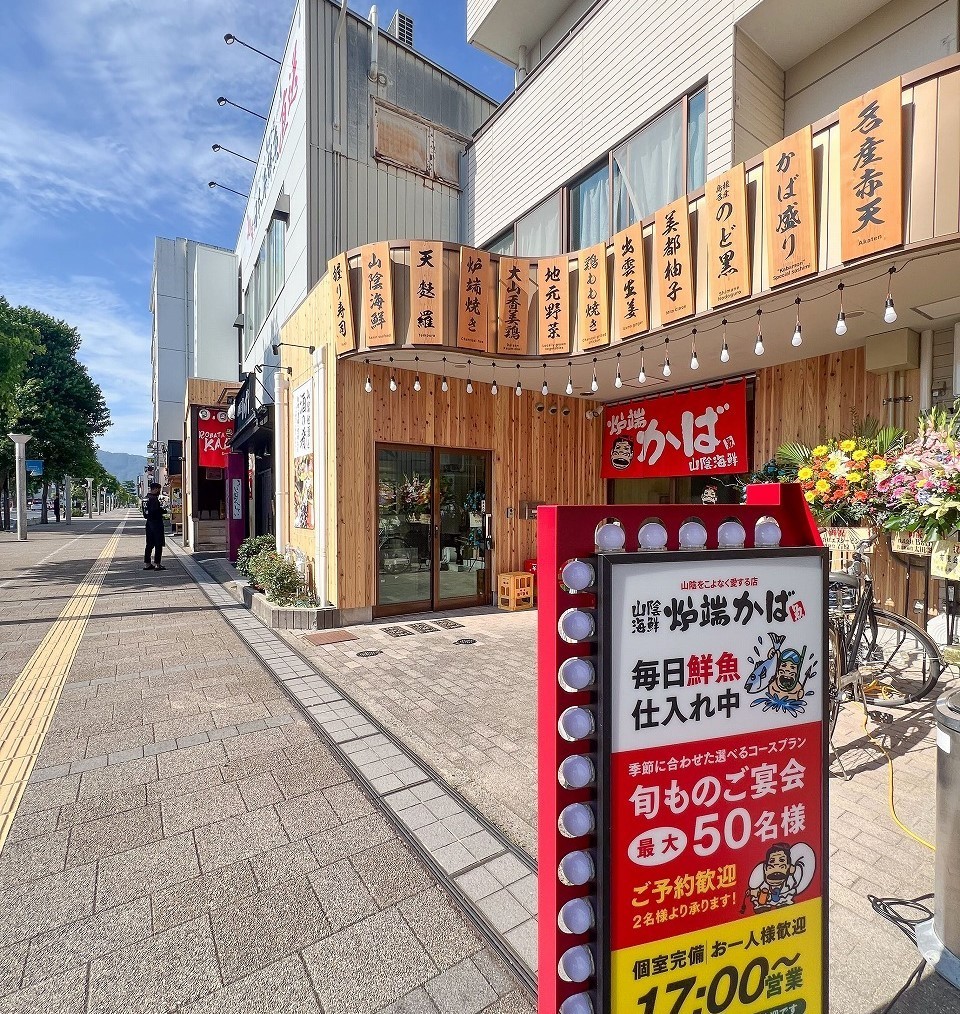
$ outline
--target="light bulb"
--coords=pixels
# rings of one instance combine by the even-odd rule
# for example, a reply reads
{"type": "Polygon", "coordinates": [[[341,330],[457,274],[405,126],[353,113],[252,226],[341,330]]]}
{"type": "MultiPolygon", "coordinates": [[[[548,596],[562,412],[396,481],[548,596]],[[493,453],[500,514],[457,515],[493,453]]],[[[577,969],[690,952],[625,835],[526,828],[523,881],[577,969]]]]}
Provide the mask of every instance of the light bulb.
{"type": "Polygon", "coordinates": [[[594,392],[598,391],[599,387],[598,378],[597,380],[596,371],[594,368],[591,384],[591,391],[594,392]]]}
{"type": "Polygon", "coordinates": [[[413,390],[418,393],[421,389],[421,384],[420,380],[419,375],[416,375],[413,386],[413,390]]]}
{"type": "Polygon", "coordinates": [[[561,637],[569,642],[578,642],[586,640],[593,636],[596,626],[592,611],[577,609],[568,609],[561,614],[558,623],[558,629],[561,637]]]}
{"type": "Polygon", "coordinates": [[[498,393],[498,386],[496,380],[493,380],[491,387],[491,394],[495,397],[498,393]]]}
{"type": "Polygon", "coordinates": [[[558,866],[558,877],[566,886],[582,886],[595,878],[595,866],[590,853],[582,850],[576,850],[564,856],[558,866]]]}
{"type": "Polygon", "coordinates": [[[371,393],[373,389],[371,380],[370,376],[367,376],[364,387],[365,393],[371,393]]]}
{"type": "Polygon", "coordinates": [[[590,756],[583,754],[575,754],[565,758],[558,767],[558,781],[564,788],[572,790],[581,789],[591,784],[595,781],[596,774],[594,764],[590,756]]]}
{"type": "Polygon", "coordinates": [[[618,389],[622,388],[623,384],[620,369],[619,359],[618,359],[615,379],[614,384],[615,388],[618,389]]]}
{"type": "Polygon", "coordinates": [[[698,521],[692,520],[686,522],[680,526],[679,533],[679,544],[681,549],[701,549],[706,545],[707,533],[705,527],[698,521]]]}
{"type": "Polygon", "coordinates": [[[593,810],[588,804],[578,802],[567,805],[561,812],[558,819],[558,829],[563,836],[569,838],[578,838],[592,833],[595,828],[595,818],[593,810]]]}
{"type": "Polygon", "coordinates": [[[564,1000],[559,1009],[559,1014],[595,1014],[595,1010],[593,1002],[589,993],[585,992],[581,992],[573,995],[564,1000]]]}
{"type": "Polygon", "coordinates": [[[650,521],[642,525],[638,533],[639,544],[641,549],[650,551],[655,550],[663,550],[667,542],[667,533],[663,525],[656,521],[650,521]]]}
{"type": "Polygon", "coordinates": [[[699,362],[695,349],[691,356],[690,366],[691,370],[697,370],[699,367],[699,362]]]}
{"type": "Polygon", "coordinates": [[[838,316],[835,332],[839,337],[847,333],[847,326],[845,320],[845,313],[841,310],[838,316]]]}
{"type": "Polygon", "coordinates": [[[587,898],[579,897],[570,900],[563,905],[558,914],[558,927],[562,932],[572,935],[579,935],[587,932],[595,925],[595,917],[593,907],[587,898]]]}
{"type": "Polygon", "coordinates": [[[541,387],[541,395],[544,396],[548,395],[548,387],[547,382],[548,381],[544,380],[541,387]]]}
{"type": "Polygon", "coordinates": [[[584,982],[594,974],[595,966],[592,952],[588,946],[581,945],[568,949],[560,958],[558,964],[558,973],[561,978],[569,982],[584,982]]]}
{"type": "Polygon", "coordinates": [[[572,396],[573,390],[572,380],[569,378],[565,388],[565,393],[572,396]]]}
{"type": "Polygon", "coordinates": [[[574,742],[590,738],[596,730],[596,726],[593,713],[586,708],[576,706],[565,709],[558,718],[558,731],[562,738],[570,742],[574,742]]]}
{"type": "Polygon", "coordinates": [[[626,539],[626,534],[621,525],[612,522],[608,522],[599,526],[595,535],[595,544],[599,550],[609,552],[622,550],[626,539]]]}
{"type": "Polygon", "coordinates": [[[466,385],[466,393],[471,394],[473,393],[473,387],[472,382],[469,378],[466,385]]]}
{"type": "Polygon", "coordinates": [[[665,360],[662,372],[665,378],[669,378],[672,372],[669,360],[669,358],[665,358],[665,360]]]}
{"type": "Polygon", "coordinates": [[[644,366],[641,362],[641,365],[638,377],[638,381],[642,384],[646,382],[646,375],[644,366]]]}
{"type": "Polygon", "coordinates": [[[897,314],[895,309],[893,297],[889,295],[886,298],[885,304],[884,319],[886,323],[891,324],[897,322],[897,314]]]}
{"type": "Polygon", "coordinates": [[[595,670],[593,664],[589,659],[580,657],[566,659],[560,666],[558,672],[558,683],[565,691],[573,693],[581,691],[593,685],[595,681],[595,670]]]}
{"type": "Polygon", "coordinates": [[[443,392],[447,392],[449,388],[448,381],[446,376],[442,377],[441,389],[443,392]]]}
{"type": "Polygon", "coordinates": [[[391,392],[395,392],[397,389],[397,383],[395,378],[391,375],[389,383],[389,387],[391,392]]]}
{"type": "Polygon", "coordinates": [[[781,530],[779,525],[775,519],[771,518],[763,518],[757,522],[755,527],[754,544],[756,548],[775,548],[779,546],[781,539],[781,530]]]}
{"type": "Polygon", "coordinates": [[[720,356],[720,361],[723,363],[727,363],[730,358],[729,350],[726,341],[724,341],[721,351],[720,356]]]}
{"type": "Polygon", "coordinates": [[[522,388],[519,380],[518,379],[515,389],[515,393],[518,398],[522,395],[522,388]]]}
{"type": "Polygon", "coordinates": [[[795,347],[799,347],[802,343],[802,334],[800,322],[798,320],[792,339],[792,345],[795,347]]]}
{"type": "Polygon", "coordinates": [[[720,524],[718,528],[718,544],[719,548],[743,548],[746,535],[745,530],[741,524],[735,520],[729,520],[720,524]]]}
{"type": "Polygon", "coordinates": [[[578,592],[587,589],[595,583],[596,576],[594,568],[590,563],[579,559],[571,559],[565,563],[561,569],[560,578],[563,585],[572,592],[578,592]]]}
{"type": "Polygon", "coordinates": [[[762,334],[758,333],[754,351],[756,356],[760,356],[764,354],[764,346],[763,341],[762,334]]]}

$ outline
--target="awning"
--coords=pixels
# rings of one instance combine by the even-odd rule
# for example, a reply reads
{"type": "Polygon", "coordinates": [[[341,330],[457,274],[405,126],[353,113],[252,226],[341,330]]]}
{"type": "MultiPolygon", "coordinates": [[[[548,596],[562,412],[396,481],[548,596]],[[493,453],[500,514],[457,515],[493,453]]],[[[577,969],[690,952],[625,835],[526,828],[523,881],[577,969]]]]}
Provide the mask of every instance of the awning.
{"type": "Polygon", "coordinates": [[[273,446],[274,432],[274,405],[266,405],[257,407],[254,412],[244,418],[242,427],[235,430],[231,442],[231,449],[236,452],[255,453],[273,446]]]}

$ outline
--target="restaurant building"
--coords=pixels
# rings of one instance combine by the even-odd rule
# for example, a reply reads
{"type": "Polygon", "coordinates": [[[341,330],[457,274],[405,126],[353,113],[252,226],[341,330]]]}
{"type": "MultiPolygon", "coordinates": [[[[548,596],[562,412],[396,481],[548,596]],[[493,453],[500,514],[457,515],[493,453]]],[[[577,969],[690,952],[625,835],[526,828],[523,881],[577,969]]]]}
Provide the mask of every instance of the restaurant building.
{"type": "MultiPolygon", "coordinates": [[[[346,620],[491,602],[495,574],[520,569],[535,553],[537,503],[623,503],[699,503],[709,485],[722,503],[739,500],[741,482],[790,439],[811,443],[848,431],[865,416],[910,428],[919,409],[954,396],[960,293],[960,60],[957,56],[957,4],[911,0],[797,8],[784,2],[640,4],[616,0],[577,4],[470,2],[467,23],[469,40],[517,66],[518,88],[476,133],[462,161],[461,244],[414,229],[408,239],[349,247],[339,253],[282,329],[282,365],[291,372],[278,412],[281,450],[291,475],[278,500],[286,543],[308,559],[315,589],[346,620]]],[[[883,553],[874,566],[881,597],[904,610],[920,593],[883,553]]]]}

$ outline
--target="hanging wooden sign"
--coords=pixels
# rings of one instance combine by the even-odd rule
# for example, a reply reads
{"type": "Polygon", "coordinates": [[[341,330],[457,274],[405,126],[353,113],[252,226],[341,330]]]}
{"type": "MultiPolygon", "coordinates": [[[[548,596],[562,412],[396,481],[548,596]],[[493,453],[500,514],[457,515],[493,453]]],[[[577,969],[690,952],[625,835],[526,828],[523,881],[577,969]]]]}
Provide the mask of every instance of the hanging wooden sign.
{"type": "Polygon", "coordinates": [[[330,276],[330,309],[335,331],[336,351],[338,355],[355,350],[356,344],[353,309],[351,300],[349,284],[349,266],[345,252],[328,261],[328,272],[330,276]]]}
{"type": "Polygon", "coordinates": [[[536,267],[540,306],[538,351],[540,355],[570,354],[569,305],[569,273],[567,255],[555,258],[541,259],[536,267]]]}
{"type": "Polygon", "coordinates": [[[475,351],[486,352],[489,348],[489,291],[491,283],[491,263],[489,252],[462,246],[460,256],[460,271],[457,346],[475,351]]]}
{"type": "Polygon", "coordinates": [[[381,242],[361,247],[361,264],[364,331],[367,348],[394,344],[394,317],[391,260],[388,242],[381,242]]]}
{"type": "Polygon", "coordinates": [[[719,177],[708,182],[705,189],[705,202],[707,222],[708,299],[713,308],[734,300],[751,296],[752,286],[744,167],[742,163],[719,177]]]}
{"type": "Polygon", "coordinates": [[[612,240],[614,255],[614,278],[613,285],[614,313],[617,339],[624,340],[649,329],[649,321],[645,259],[642,224],[638,222],[615,235],[612,240]]]}
{"type": "Polygon", "coordinates": [[[695,294],[687,196],[685,195],[671,204],[658,210],[655,217],[654,250],[654,263],[658,276],[661,325],[666,325],[695,312],[695,294]]]}
{"type": "Polygon", "coordinates": [[[498,354],[528,355],[530,284],[530,264],[528,260],[501,256],[499,263],[499,321],[497,347],[498,354]]]}
{"type": "Polygon", "coordinates": [[[609,305],[608,301],[606,243],[600,243],[578,252],[578,325],[580,349],[586,351],[609,344],[609,305]]]}
{"type": "Polygon", "coordinates": [[[764,152],[765,225],[766,229],[769,285],[773,286],[817,272],[817,232],[814,205],[814,186],[811,127],[807,126],[764,152]]]}
{"type": "Polygon", "coordinates": [[[442,345],[444,316],[443,305],[443,244],[438,242],[414,242],[410,243],[410,295],[411,315],[410,338],[412,343],[425,345],[442,345]]]}
{"type": "Polygon", "coordinates": [[[902,206],[902,82],[898,77],[841,106],[839,116],[841,179],[841,255],[844,262],[900,245],[903,241],[902,206]]]}

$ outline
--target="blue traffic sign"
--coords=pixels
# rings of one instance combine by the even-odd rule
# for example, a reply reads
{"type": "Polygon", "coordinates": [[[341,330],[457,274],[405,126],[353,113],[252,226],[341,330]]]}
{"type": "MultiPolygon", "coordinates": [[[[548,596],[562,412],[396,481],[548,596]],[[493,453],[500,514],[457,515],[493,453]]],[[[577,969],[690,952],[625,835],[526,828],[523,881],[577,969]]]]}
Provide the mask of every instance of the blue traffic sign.
{"type": "Polygon", "coordinates": [[[31,477],[42,477],[44,469],[44,462],[40,459],[26,459],[26,474],[31,477]]]}

